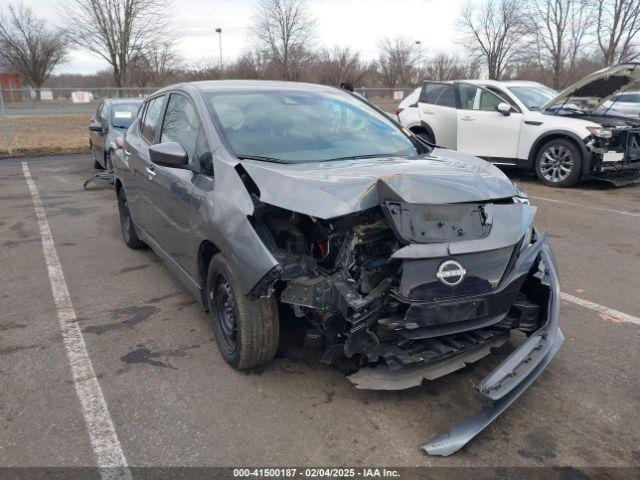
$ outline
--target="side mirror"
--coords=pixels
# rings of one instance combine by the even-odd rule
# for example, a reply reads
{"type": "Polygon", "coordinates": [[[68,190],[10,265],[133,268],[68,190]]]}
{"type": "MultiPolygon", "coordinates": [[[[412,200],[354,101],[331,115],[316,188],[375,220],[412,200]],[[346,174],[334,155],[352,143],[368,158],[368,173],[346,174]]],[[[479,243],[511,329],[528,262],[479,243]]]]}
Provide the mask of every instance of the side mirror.
{"type": "Polygon", "coordinates": [[[92,122],[94,123],[90,123],[88,128],[89,128],[90,131],[95,132],[101,133],[103,132],[103,128],[101,124],[97,122],[92,122]]]}
{"type": "Polygon", "coordinates": [[[512,108],[511,107],[508,103],[504,102],[500,102],[496,108],[497,110],[505,116],[509,116],[511,113],[512,108]]]}
{"type": "Polygon", "coordinates": [[[149,146],[149,152],[150,158],[153,163],[162,166],[174,168],[184,168],[188,163],[187,153],[179,143],[175,142],[167,142],[149,146]]]}

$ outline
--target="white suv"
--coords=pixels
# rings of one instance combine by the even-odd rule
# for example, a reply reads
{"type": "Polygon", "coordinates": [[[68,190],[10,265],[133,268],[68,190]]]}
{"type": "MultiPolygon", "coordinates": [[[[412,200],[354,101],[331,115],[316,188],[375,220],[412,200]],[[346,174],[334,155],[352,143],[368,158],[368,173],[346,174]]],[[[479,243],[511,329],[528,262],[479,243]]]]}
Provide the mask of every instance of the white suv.
{"type": "Polygon", "coordinates": [[[591,74],[559,94],[537,82],[474,80],[443,82],[424,81],[418,103],[419,119],[406,122],[400,117],[402,126],[440,146],[481,157],[499,165],[519,166],[535,171],[542,182],[550,186],[563,187],[574,185],[581,179],[595,176],[620,184],[640,181],[640,120],[608,114],[598,114],[594,111],[609,97],[633,85],[640,77],[640,64],[622,64],[591,74]]]}

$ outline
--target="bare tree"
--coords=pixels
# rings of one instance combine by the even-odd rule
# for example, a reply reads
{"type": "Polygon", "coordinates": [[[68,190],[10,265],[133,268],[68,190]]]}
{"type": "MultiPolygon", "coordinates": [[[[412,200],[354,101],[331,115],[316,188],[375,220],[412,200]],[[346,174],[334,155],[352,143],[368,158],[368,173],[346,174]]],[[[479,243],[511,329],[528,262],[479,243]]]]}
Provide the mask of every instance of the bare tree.
{"type": "Polygon", "coordinates": [[[458,56],[444,53],[439,53],[428,59],[426,63],[425,72],[426,78],[431,80],[442,81],[461,79],[472,79],[479,77],[479,65],[477,60],[473,60],[464,62],[458,56]]]}
{"type": "Polygon", "coordinates": [[[36,17],[30,9],[18,4],[17,6],[9,5],[9,17],[0,16],[0,60],[21,75],[39,94],[42,86],[56,66],[64,62],[68,44],[67,36],[60,30],[53,31],[46,28],[44,21],[36,17]]]}
{"type": "Polygon", "coordinates": [[[306,0],[259,0],[253,24],[250,31],[260,49],[264,51],[277,66],[281,80],[296,80],[300,78],[303,68],[311,62],[313,56],[310,50],[310,46],[316,22],[307,11],[306,0]]]}
{"type": "Polygon", "coordinates": [[[634,60],[640,57],[640,49],[638,45],[638,39],[640,32],[640,0],[600,0],[597,2],[596,31],[598,44],[604,66],[609,66],[617,63],[634,60]]]}
{"type": "Polygon", "coordinates": [[[380,53],[378,63],[378,70],[381,82],[385,87],[392,88],[399,86],[408,86],[416,83],[417,63],[417,57],[413,41],[403,37],[397,37],[393,39],[385,38],[380,41],[379,45],[380,53]]]}
{"type": "Polygon", "coordinates": [[[558,89],[564,84],[565,71],[573,69],[579,54],[583,47],[589,31],[593,23],[591,13],[591,8],[587,0],[530,0],[529,16],[533,40],[532,44],[534,54],[541,68],[552,72],[552,87],[558,89]]]}
{"type": "Polygon", "coordinates": [[[331,50],[322,50],[318,55],[317,61],[313,69],[313,81],[328,85],[338,86],[343,82],[348,81],[355,85],[361,85],[365,76],[369,73],[370,68],[365,62],[361,60],[359,53],[353,51],[348,47],[344,48],[336,47],[331,50]]]}
{"type": "Polygon", "coordinates": [[[183,64],[182,60],[176,52],[172,41],[164,41],[152,49],[147,50],[136,56],[130,64],[129,69],[129,77],[130,83],[141,87],[150,86],[158,87],[165,86],[176,71],[182,68],[183,64]]]}
{"type": "Polygon", "coordinates": [[[490,79],[500,79],[505,71],[506,66],[522,52],[528,32],[528,26],[526,21],[523,2],[519,0],[484,0],[478,9],[472,2],[467,3],[463,8],[458,24],[463,36],[463,42],[472,55],[483,60],[490,79]]]}
{"type": "Polygon", "coordinates": [[[67,23],[69,32],[74,42],[79,46],[86,49],[107,61],[112,68],[116,87],[126,86],[129,81],[129,67],[140,57],[159,48],[167,41],[168,22],[166,12],[170,0],[68,0],[61,9],[67,23]]]}

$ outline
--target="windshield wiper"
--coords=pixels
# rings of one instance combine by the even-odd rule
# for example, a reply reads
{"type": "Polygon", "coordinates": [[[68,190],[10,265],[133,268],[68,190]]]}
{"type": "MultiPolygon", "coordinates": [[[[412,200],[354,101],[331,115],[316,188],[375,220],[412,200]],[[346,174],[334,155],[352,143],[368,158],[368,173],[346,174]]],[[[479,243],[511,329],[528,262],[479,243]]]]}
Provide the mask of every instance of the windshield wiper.
{"type": "Polygon", "coordinates": [[[400,157],[400,156],[404,157],[407,155],[401,155],[390,153],[392,154],[386,154],[381,154],[356,155],[332,158],[320,161],[329,161],[348,160],[352,160],[372,158],[400,157]]]}
{"type": "Polygon", "coordinates": [[[271,157],[251,155],[236,155],[236,157],[242,160],[250,160],[263,161],[275,163],[286,164],[292,163],[292,162],[285,160],[271,157]]]}

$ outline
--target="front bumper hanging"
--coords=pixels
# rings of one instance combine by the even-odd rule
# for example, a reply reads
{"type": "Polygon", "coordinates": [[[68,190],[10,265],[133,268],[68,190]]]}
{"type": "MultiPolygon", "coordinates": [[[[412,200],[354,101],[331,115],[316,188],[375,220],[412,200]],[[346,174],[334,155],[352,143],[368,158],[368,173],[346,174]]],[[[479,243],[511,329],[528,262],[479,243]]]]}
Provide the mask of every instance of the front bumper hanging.
{"type": "Polygon", "coordinates": [[[546,242],[542,247],[541,254],[546,270],[544,281],[549,287],[548,322],[536,332],[480,383],[475,387],[489,403],[471,417],[458,424],[447,432],[420,447],[431,455],[447,456],[457,451],[485,428],[505,410],[528,388],[554,357],[564,340],[564,336],[558,325],[559,318],[560,294],[558,278],[551,252],[546,242]]]}

